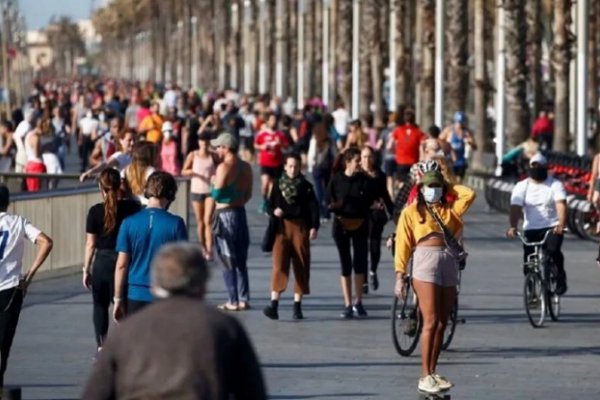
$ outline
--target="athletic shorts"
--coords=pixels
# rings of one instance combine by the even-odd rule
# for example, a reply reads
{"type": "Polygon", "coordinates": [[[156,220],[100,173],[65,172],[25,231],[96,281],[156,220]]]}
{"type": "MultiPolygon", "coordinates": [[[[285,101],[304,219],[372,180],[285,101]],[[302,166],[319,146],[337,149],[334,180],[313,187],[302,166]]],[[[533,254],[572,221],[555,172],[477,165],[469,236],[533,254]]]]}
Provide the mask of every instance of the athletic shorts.
{"type": "Polygon", "coordinates": [[[241,149],[248,150],[252,152],[254,151],[254,140],[252,137],[248,137],[240,136],[239,140],[241,149]]]}
{"type": "Polygon", "coordinates": [[[276,179],[280,177],[283,171],[283,169],[281,166],[277,167],[271,167],[261,166],[261,175],[267,175],[273,179],[276,179]]]}
{"type": "Polygon", "coordinates": [[[456,177],[464,178],[466,172],[467,166],[465,165],[461,165],[463,166],[453,166],[453,171],[456,177]]]}
{"type": "Polygon", "coordinates": [[[384,162],[384,171],[386,176],[391,177],[395,177],[397,172],[397,164],[394,158],[390,159],[386,159],[384,162]]]}
{"type": "Polygon", "coordinates": [[[396,164],[396,176],[398,180],[403,181],[404,181],[410,178],[412,165],[404,164],[396,164]]]}
{"type": "Polygon", "coordinates": [[[453,287],[458,285],[458,267],[456,262],[452,255],[447,251],[446,247],[430,246],[432,247],[422,246],[416,248],[413,254],[413,270],[412,275],[414,279],[425,282],[433,283],[439,286],[446,287],[453,287]]]}
{"type": "Polygon", "coordinates": [[[202,202],[207,199],[211,195],[208,193],[190,193],[190,198],[192,202],[202,202]]]}

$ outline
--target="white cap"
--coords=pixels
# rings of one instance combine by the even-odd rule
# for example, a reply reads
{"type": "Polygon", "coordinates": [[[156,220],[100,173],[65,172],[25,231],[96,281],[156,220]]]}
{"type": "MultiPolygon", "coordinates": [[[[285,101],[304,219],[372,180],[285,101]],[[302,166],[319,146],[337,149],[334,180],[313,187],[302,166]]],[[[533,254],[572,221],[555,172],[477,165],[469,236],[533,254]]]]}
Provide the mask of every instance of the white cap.
{"type": "Polygon", "coordinates": [[[162,126],[162,132],[169,131],[173,131],[173,126],[171,122],[169,121],[165,121],[162,126]]]}
{"type": "Polygon", "coordinates": [[[547,163],[547,159],[540,153],[536,153],[529,161],[529,165],[532,166],[532,164],[537,163],[541,165],[546,165],[547,163]]]}

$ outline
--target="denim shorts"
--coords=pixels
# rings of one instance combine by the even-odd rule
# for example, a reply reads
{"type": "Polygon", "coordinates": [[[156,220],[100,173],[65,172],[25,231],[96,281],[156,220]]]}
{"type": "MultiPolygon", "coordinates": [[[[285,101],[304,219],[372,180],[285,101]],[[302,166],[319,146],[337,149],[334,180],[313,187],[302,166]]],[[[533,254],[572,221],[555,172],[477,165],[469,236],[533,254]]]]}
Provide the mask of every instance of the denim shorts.
{"type": "Polygon", "coordinates": [[[422,246],[416,248],[413,254],[413,271],[412,275],[414,279],[425,282],[433,283],[439,286],[446,287],[452,287],[458,285],[458,267],[455,260],[445,247],[431,246],[432,247],[422,246]]]}

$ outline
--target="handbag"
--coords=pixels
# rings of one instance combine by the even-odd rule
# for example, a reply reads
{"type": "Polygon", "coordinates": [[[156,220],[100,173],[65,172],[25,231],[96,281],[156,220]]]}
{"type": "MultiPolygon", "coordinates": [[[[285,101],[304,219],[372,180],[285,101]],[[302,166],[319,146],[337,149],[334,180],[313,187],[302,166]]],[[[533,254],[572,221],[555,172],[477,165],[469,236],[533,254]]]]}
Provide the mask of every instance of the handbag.
{"type": "Polygon", "coordinates": [[[444,240],[448,249],[448,251],[455,259],[458,265],[460,270],[464,269],[466,265],[466,261],[468,254],[464,249],[464,248],[456,239],[441,219],[427,203],[425,203],[428,211],[443,232],[444,240]]]}
{"type": "Polygon", "coordinates": [[[261,245],[262,252],[268,253],[272,252],[276,236],[278,232],[279,224],[279,219],[271,215],[269,218],[268,224],[265,231],[261,245]]]}

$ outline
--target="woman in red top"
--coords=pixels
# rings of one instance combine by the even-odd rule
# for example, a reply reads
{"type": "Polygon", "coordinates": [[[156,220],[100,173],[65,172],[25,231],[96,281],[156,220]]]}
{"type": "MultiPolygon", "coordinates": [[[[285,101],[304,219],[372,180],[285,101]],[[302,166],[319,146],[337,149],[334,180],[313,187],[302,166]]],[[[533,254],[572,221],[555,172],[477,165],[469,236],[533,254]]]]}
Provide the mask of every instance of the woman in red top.
{"type": "Polygon", "coordinates": [[[258,162],[261,168],[261,193],[263,197],[263,201],[258,211],[265,214],[267,205],[267,198],[274,180],[280,177],[283,167],[283,149],[287,147],[289,143],[283,132],[277,130],[278,123],[278,119],[276,115],[272,113],[268,113],[265,118],[266,122],[256,137],[254,144],[255,149],[259,151],[258,162]]]}

